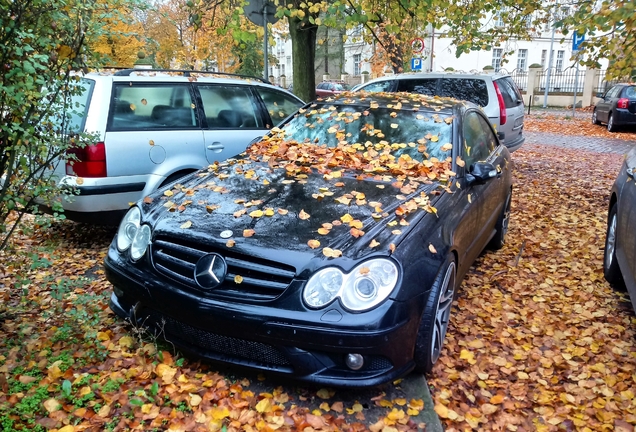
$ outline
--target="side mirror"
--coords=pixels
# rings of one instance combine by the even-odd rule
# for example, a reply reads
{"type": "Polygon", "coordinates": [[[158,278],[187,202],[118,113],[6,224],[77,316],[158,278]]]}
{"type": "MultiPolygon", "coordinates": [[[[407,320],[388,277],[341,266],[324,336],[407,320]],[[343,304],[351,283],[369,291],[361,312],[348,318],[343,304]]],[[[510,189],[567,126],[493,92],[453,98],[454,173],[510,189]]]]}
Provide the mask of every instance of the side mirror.
{"type": "Polygon", "coordinates": [[[486,162],[476,162],[471,166],[469,174],[467,176],[467,180],[471,183],[484,183],[488,180],[492,178],[497,177],[498,173],[495,167],[492,163],[486,162]]]}
{"type": "Polygon", "coordinates": [[[604,93],[602,92],[598,92],[596,95],[596,97],[600,98],[604,98],[604,93]]]}

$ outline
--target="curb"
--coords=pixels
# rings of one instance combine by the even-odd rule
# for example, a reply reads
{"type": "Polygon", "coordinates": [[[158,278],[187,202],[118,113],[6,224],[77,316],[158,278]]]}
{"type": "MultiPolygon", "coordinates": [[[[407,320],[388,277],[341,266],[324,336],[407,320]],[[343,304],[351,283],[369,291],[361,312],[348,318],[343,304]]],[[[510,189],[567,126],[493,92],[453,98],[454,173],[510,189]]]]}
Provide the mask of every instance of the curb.
{"type": "Polygon", "coordinates": [[[424,409],[416,416],[410,417],[417,423],[423,423],[426,425],[425,432],[443,432],[444,429],[440,419],[434,409],[434,402],[432,398],[428,384],[424,375],[413,372],[405,378],[400,385],[402,391],[410,397],[424,400],[424,409]]]}

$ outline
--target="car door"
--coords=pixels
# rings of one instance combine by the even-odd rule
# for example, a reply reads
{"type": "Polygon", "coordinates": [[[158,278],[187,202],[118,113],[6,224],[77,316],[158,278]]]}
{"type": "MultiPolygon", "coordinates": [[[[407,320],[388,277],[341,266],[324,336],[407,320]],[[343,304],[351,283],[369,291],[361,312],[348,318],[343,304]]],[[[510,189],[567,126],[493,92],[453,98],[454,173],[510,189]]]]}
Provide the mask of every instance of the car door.
{"type": "Polygon", "coordinates": [[[264,135],[268,130],[265,126],[256,98],[249,85],[206,84],[196,84],[196,89],[200,98],[204,117],[203,142],[206,158],[209,163],[219,162],[237,155],[245,150],[252,140],[264,135]]]}
{"type": "Polygon", "coordinates": [[[108,172],[108,176],[156,175],[164,177],[183,168],[195,168],[205,166],[206,162],[203,146],[204,139],[196,109],[191,84],[184,82],[148,83],[134,81],[113,83],[112,98],[107,129],[104,139],[108,172]]]}
{"type": "Polygon", "coordinates": [[[597,103],[596,107],[597,113],[597,119],[600,121],[607,122],[608,120],[610,110],[611,111],[614,101],[617,97],[621,90],[622,86],[614,86],[608,90],[601,101],[597,103]]]}
{"type": "Polygon", "coordinates": [[[507,162],[504,155],[503,151],[488,119],[479,111],[472,109],[465,113],[462,127],[463,141],[463,154],[464,166],[467,174],[464,188],[467,194],[467,200],[472,205],[471,230],[471,240],[466,249],[465,262],[472,262],[481,252],[492,236],[494,227],[503,207],[507,195],[506,186],[503,181],[501,173],[507,162]],[[497,171],[497,175],[483,182],[477,181],[471,181],[470,176],[476,162],[490,162],[497,171]]]}
{"type": "MultiPolygon", "coordinates": [[[[622,186],[619,197],[617,219],[617,230],[616,234],[617,242],[617,256],[627,287],[636,288],[636,182],[636,151],[631,151],[626,159],[627,171],[627,180],[622,186]]],[[[630,294],[632,297],[632,303],[636,304],[636,292],[630,294]]]]}

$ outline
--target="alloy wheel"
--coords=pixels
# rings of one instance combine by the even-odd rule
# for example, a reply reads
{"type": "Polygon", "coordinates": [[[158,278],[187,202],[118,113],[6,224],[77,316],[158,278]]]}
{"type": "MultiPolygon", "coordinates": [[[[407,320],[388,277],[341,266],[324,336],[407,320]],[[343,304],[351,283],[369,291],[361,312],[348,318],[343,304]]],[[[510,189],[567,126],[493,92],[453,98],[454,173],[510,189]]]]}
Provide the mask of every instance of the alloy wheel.
{"type": "Polygon", "coordinates": [[[439,358],[442,348],[450,319],[450,315],[455,289],[455,263],[451,262],[446,270],[440,291],[433,329],[433,334],[431,340],[431,364],[434,364],[439,358]]]}
{"type": "Polygon", "coordinates": [[[609,227],[607,233],[606,245],[605,258],[605,264],[606,270],[610,268],[612,264],[615,251],[616,237],[616,230],[617,218],[615,213],[610,220],[609,227]]]}

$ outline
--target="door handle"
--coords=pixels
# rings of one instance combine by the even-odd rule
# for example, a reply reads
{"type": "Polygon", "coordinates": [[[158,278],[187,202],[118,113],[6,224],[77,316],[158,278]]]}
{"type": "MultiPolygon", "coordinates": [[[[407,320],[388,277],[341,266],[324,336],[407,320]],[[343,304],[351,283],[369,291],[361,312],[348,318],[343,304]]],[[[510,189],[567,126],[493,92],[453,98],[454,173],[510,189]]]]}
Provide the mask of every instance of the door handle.
{"type": "Polygon", "coordinates": [[[224,145],[220,142],[214,142],[206,147],[209,150],[222,150],[224,149],[224,145]]]}

